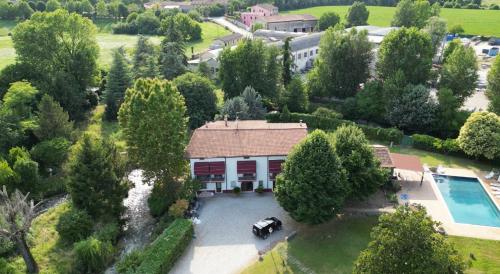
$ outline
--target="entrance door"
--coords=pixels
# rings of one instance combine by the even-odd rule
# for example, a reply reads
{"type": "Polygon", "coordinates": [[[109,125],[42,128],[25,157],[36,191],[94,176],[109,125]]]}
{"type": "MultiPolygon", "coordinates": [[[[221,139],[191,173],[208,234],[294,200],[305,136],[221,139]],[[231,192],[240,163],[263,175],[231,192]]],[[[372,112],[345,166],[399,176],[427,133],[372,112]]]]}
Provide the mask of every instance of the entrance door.
{"type": "Polygon", "coordinates": [[[241,191],[253,191],[253,182],[251,181],[244,181],[246,182],[241,182],[241,191]]]}
{"type": "Polygon", "coordinates": [[[219,192],[220,194],[221,190],[221,182],[216,182],[216,192],[219,192]]]}

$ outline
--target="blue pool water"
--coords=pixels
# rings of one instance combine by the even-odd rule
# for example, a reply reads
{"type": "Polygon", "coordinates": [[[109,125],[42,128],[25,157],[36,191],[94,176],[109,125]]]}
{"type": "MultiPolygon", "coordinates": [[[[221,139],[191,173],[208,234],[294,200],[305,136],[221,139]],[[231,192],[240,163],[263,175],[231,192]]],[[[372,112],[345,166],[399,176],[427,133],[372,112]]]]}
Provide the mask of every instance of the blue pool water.
{"type": "Polygon", "coordinates": [[[477,178],[458,177],[452,176],[434,175],[434,178],[441,193],[455,222],[459,223],[488,226],[500,227],[500,212],[483,188],[477,178]]]}

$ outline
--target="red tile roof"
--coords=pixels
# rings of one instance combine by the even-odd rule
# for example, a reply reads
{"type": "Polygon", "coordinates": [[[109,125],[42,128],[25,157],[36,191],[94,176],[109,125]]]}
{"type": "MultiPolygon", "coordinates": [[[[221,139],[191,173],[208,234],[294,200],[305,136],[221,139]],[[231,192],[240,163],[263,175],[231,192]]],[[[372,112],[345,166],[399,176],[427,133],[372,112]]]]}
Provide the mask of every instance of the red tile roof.
{"type": "Polygon", "coordinates": [[[186,154],[186,158],[207,158],[230,157],[255,156],[283,156],[288,155],[293,146],[300,142],[307,134],[307,126],[303,123],[269,123],[259,120],[252,120],[248,121],[228,121],[226,126],[224,121],[218,121],[209,123],[195,130],[187,147],[186,154]]]}

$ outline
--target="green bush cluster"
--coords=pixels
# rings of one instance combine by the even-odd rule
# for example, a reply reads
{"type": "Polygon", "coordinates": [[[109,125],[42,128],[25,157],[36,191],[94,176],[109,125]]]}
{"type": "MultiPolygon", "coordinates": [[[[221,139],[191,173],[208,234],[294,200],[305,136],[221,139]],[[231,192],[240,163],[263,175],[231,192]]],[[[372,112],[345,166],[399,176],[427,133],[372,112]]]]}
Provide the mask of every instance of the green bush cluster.
{"type": "Polygon", "coordinates": [[[458,144],[456,139],[448,139],[444,140],[432,136],[419,134],[414,134],[411,136],[413,144],[413,147],[424,150],[448,154],[451,153],[463,154],[463,153],[458,144]]]}
{"type": "Polygon", "coordinates": [[[74,250],[76,261],[75,267],[78,273],[101,273],[105,268],[111,260],[114,253],[114,249],[111,243],[106,241],[102,241],[92,236],[85,240],[75,243],[74,250]]]}
{"type": "Polygon", "coordinates": [[[168,273],[168,272],[189,244],[192,238],[194,232],[192,223],[188,220],[184,219],[176,219],[154,242],[143,251],[126,257],[123,261],[119,263],[118,271],[121,273],[134,273],[151,274],[168,273]]]}
{"type": "MultiPolygon", "coordinates": [[[[308,129],[319,129],[328,131],[337,129],[339,126],[346,125],[355,125],[355,123],[349,120],[341,119],[341,114],[331,113],[328,115],[320,115],[320,113],[306,114],[308,113],[290,113],[285,111],[281,113],[270,113],[266,115],[266,120],[271,123],[286,122],[295,122],[297,123],[301,121],[307,124],[308,129]]],[[[365,125],[356,125],[360,127],[368,139],[382,141],[392,142],[395,144],[399,144],[404,136],[403,132],[395,128],[384,128],[365,125]]]]}
{"type": "Polygon", "coordinates": [[[73,208],[66,212],[61,215],[57,224],[56,228],[62,240],[68,243],[73,243],[84,239],[91,235],[93,228],[93,222],[89,214],[84,211],[73,208]]]}

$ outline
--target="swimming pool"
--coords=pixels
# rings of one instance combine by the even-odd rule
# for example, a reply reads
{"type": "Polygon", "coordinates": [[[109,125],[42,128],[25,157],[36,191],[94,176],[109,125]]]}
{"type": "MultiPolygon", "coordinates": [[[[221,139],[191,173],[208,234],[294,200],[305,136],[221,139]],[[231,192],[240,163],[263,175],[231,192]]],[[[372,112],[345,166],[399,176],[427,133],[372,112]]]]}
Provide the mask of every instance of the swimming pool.
{"type": "Polygon", "coordinates": [[[433,175],[439,190],[443,197],[455,222],[459,223],[488,226],[500,227],[500,212],[483,188],[477,178],[458,177],[454,176],[437,175],[433,175]]]}

